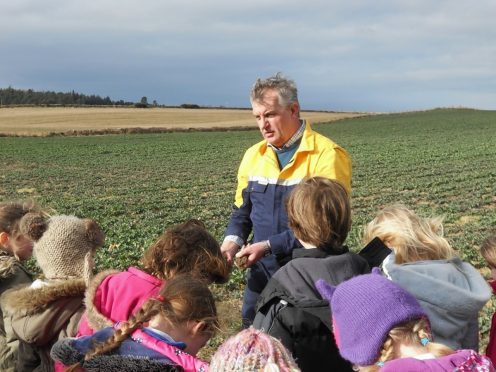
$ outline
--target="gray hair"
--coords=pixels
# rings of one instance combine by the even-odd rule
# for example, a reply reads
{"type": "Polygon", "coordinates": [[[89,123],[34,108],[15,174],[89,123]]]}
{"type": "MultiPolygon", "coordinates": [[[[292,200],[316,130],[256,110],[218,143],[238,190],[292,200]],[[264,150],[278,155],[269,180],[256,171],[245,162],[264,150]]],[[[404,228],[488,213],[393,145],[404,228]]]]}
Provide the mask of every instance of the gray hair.
{"type": "Polygon", "coordinates": [[[282,73],[278,72],[279,73],[265,79],[258,78],[252,88],[250,95],[250,99],[252,103],[258,101],[258,102],[262,101],[267,90],[271,89],[276,90],[279,96],[279,104],[283,106],[288,106],[293,103],[298,103],[297,90],[295,82],[285,77],[282,73]]]}

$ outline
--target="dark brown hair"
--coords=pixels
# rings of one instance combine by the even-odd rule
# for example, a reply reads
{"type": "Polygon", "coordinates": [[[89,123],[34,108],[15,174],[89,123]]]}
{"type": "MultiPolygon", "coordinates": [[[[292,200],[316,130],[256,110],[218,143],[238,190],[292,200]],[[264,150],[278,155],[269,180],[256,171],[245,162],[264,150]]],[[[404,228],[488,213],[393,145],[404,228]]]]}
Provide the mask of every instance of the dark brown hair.
{"type": "Polygon", "coordinates": [[[351,226],[351,209],[349,197],[344,187],[337,181],[321,177],[311,177],[305,179],[293,189],[287,201],[286,205],[289,222],[289,226],[293,231],[297,239],[313,245],[318,248],[324,249],[339,250],[346,239],[351,226]]]}
{"type": "Polygon", "coordinates": [[[47,215],[32,201],[22,202],[4,202],[0,203],[0,232],[5,232],[10,235],[15,236],[20,234],[20,221],[23,216],[31,212],[36,213],[38,212],[43,215],[47,215]]]}
{"type": "Polygon", "coordinates": [[[211,234],[206,229],[204,224],[200,220],[191,219],[186,222],[175,226],[165,231],[154,244],[153,243],[145,253],[142,260],[143,269],[147,272],[159,278],[167,280],[176,275],[184,273],[189,273],[201,277],[211,283],[223,283],[227,281],[229,276],[229,267],[220,250],[219,244],[211,234]]]}

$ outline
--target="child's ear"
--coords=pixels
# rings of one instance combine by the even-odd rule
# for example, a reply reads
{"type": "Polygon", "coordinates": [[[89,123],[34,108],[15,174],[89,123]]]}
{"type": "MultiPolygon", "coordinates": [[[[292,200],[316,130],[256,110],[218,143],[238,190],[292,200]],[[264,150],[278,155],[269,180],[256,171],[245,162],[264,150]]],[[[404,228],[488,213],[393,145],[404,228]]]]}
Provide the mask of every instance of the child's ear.
{"type": "Polygon", "coordinates": [[[193,335],[197,335],[202,333],[205,330],[206,326],[206,322],[202,321],[194,321],[194,324],[191,330],[191,332],[193,335]]]}
{"type": "Polygon", "coordinates": [[[1,232],[0,235],[0,245],[5,248],[7,248],[7,245],[9,241],[9,237],[8,233],[4,232],[1,232]]]}

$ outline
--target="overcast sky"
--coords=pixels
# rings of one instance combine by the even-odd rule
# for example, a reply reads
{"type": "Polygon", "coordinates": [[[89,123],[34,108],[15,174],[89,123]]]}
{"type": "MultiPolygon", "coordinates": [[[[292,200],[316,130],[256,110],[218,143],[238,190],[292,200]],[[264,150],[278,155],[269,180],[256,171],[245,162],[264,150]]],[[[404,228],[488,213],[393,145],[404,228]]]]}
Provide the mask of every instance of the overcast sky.
{"type": "Polygon", "coordinates": [[[226,0],[109,0],[87,1],[57,0],[0,0],[0,86],[26,89],[81,92],[137,102],[144,96],[161,104],[174,105],[189,103],[217,106],[249,107],[249,89],[257,77],[265,77],[280,71],[297,81],[301,108],[354,111],[399,111],[458,106],[496,110],[496,0],[377,0],[373,1],[343,0],[250,0],[246,1],[226,0]]]}

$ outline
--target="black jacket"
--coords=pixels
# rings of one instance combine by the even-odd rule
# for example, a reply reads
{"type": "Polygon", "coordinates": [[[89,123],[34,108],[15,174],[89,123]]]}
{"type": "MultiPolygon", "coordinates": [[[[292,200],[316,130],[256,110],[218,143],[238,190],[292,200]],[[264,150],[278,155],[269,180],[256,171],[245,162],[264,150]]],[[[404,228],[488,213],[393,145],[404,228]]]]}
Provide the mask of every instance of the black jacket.
{"type": "Polygon", "coordinates": [[[260,329],[281,340],[292,354],[302,371],[317,371],[321,370],[338,371],[352,371],[351,364],[340,357],[332,332],[331,317],[328,301],[322,298],[313,284],[320,278],[334,286],[354,276],[370,272],[369,266],[365,260],[356,254],[349,252],[347,248],[343,246],[341,254],[331,254],[319,249],[297,249],[293,251],[293,260],[276,272],[262,293],[257,304],[257,313],[253,324],[255,328],[260,329]]]}

